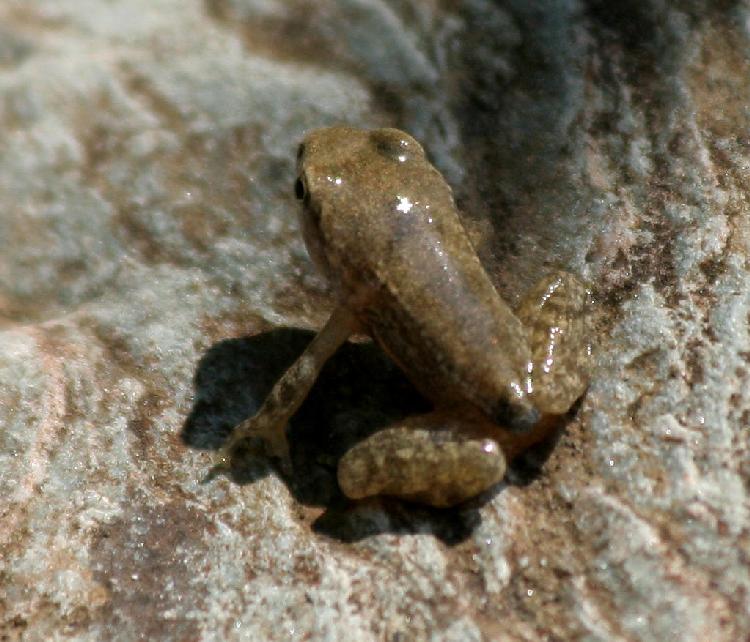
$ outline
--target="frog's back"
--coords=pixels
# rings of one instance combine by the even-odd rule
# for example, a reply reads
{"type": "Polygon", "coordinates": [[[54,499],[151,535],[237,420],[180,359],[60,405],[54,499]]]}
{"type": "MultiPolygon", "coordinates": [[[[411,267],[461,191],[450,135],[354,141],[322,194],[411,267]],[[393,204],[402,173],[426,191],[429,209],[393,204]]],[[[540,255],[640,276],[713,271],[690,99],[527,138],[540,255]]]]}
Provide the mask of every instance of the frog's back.
{"type": "Polygon", "coordinates": [[[467,237],[455,211],[437,212],[430,208],[429,223],[415,225],[414,233],[400,237],[390,249],[377,256],[373,254],[380,289],[364,312],[370,332],[424,393],[439,405],[469,403],[478,407],[490,417],[501,418],[511,404],[525,405],[523,380],[530,355],[525,331],[520,322],[496,292],[467,237]]]}
{"type": "Polygon", "coordinates": [[[531,408],[524,394],[524,373],[531,356],[522,324],[498,295],[479,260],[458,217],[449,186],[425,157],[417,142],[397,130],[360,131],[342,129],[348,150],[323,165],[326,172],[318,172],[317,179],[326,193],[317,206],[318,225],[325,244],[329,272],[343,297],[350,297],[365,326],[422,391],[439,405],[472,403],[491,417],[502,416],[510,404],[517,411],[531,408]]]}

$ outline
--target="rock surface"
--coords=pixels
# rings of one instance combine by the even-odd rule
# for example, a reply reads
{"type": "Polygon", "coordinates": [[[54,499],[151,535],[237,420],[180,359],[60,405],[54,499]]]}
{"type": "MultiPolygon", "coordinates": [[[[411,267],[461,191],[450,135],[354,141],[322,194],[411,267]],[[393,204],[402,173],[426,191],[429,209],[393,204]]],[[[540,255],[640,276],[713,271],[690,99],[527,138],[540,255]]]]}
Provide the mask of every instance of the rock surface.
{"type": "Polygon", "coordinates": [[[132,0],[128,2],[3,0],[0,17],[0,639],[327,640],[742,640],[750,636],[750,299],[748,198],[750,186],[750,5],[747,0],[607,3],[599,0],[421,2],[417,0],[132,0]],[[448,177],[497,287],[511,301],[550,267],[564,265],[595,282],[599,309],[595,370],[588,394],[557,443],[516,463],[506,483],[470,507],[442,512],[380,500],[349,506],[337,492],[332,465],[358,435],[424,403],[372,344],[350,344],[337,355],[290,427],[296,475],[284,480],[262,460],[250,461],[239,477],[202,484],[210,456],[232,424],[255,409],[274,380],[324,320],[332,302],[301,245],[292,190],[294,148],[304,131],[336,121],[363,126],[395,125],[414,133],[448,177]]]}

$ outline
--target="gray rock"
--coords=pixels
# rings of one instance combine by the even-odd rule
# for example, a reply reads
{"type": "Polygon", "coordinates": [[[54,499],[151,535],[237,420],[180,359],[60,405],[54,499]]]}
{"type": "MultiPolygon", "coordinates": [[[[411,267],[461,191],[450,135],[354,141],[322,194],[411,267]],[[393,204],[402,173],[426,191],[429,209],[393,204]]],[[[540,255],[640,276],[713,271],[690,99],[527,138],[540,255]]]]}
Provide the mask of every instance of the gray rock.
{"type": "Polygon", "coordinates": [[[747,196],[750,159],[750,6],[745,2],[489,2],[426,3],[413,0],[226,0],[108,3],[7,0],[0,8],[0,635],[3,640],[76,639],[552,640],[735,641],[750,636],[750,360],[747,196]],[[380,500],[346,505],[335,485],[333,462],[363,434],[424,404],[385,356],[367,342],[344,347],[289,427],[297,474],[285,480],[263,459],[251,459],[235,477],[202,484],[214,449],[234,423],[249,413],[326,317],[332,300],[301,245],[292,188],[295,146],[306,130],[333,123],[400,126],[417,136],[453,185],[478,248],[500,291],[512,302],[543,273],[562,265],[592,280],[597,298],[596,366],[588,392],[557,443],[527,455],[498,489],[462,509],[442,512],[380,500]]]}

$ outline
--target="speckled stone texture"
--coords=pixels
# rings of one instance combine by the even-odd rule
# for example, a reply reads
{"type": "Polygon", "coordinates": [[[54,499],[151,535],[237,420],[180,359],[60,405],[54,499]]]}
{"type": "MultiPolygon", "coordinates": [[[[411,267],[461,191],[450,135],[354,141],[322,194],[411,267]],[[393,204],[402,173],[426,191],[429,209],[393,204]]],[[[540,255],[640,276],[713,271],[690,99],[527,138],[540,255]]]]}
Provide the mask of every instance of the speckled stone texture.
{"type": "Polygon", "coordinates": [[[750,9],[749,1],[460,0],[120,0],[0,0],[0,640],[536,640],[735,642],[750,636],[750,301],[748,193],[750,189],[750,9]],[[250,457],[234,477],[203,484],[210,456],[232,425],[252,410],[325,319],[332,302],[323,280],[314,273],[300,239],[292,190],[295,145],[308,129],[334,123],[405,128],[420,140],[454,187],[465,221],[499,290],[511,301],[551,268],[566,267],[592,280],[598,303],[595,368],[589,391],[556,442],[525,456],[498,489],[464,508],[443,512],[381,500],[348,505],[335,487],[335,461],[349,446],[390,419],[423,409],[425,404],[375,346],[349,343],[334,359],[289,428],[296,474],[285,480],[265,461],[250,457]]]}

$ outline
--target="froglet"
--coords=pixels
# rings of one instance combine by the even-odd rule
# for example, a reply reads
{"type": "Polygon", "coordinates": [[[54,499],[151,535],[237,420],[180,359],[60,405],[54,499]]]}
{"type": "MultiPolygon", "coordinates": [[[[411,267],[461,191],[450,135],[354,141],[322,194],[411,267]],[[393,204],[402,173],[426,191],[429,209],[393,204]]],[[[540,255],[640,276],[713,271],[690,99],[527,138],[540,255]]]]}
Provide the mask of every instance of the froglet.
{"type": "Polygon", "coordinates": [[[228,467],[237,445],[250,437],[258,437],[266,452],[291,467],[285,426],[306,396],[326,360],[354,333],[369,333],[435,407],[431,412],[385,427],[346,452],[338,464],[338,482],[345,495],[355,499],[373,495],[389,495],[436,506],[450,506],[466,501],[503,479],[507,460],[547,436],[587,387],[587,326],[590,297],[586,286],[568,272],[555,272],[531,289],[515,312],[498,294],[482,266],[457,213],[450,187],[428,160],[420,144],[405,132],[388,128],[368,131],[339,126],[312,131],[298,147],[296,193],[301,203],[301,224],[307,248],[315,264],[329,277],[338,303],[324,327],[277,383],[256,415],[239,424],[218,456],[218,467],[228,467]]]}

